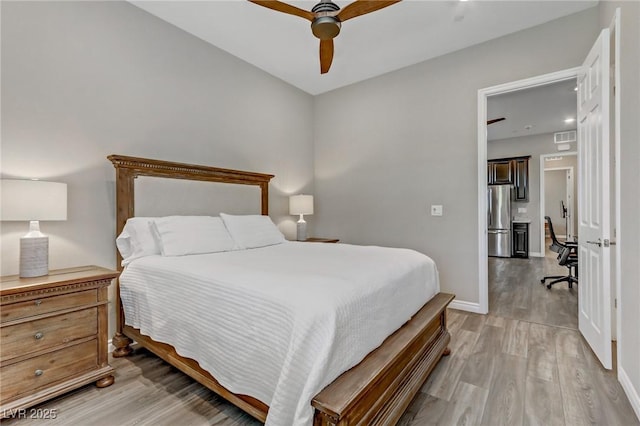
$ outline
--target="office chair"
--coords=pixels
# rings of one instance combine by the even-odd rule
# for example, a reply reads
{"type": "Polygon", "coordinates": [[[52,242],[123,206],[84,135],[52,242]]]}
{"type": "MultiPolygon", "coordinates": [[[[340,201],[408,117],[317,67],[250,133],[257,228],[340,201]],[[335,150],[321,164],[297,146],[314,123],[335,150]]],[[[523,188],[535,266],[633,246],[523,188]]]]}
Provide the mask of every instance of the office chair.
{"type": "MultiPolygon", "coordinates": [[[[573,283],[578,283],[577,274],[578,261],[578,257],[572,254],[573,249],[569,247],[562,247],[558,257],[558,261],[559,265],[566,266],[569,270],[569,274],[566,276],[559,276],[547,285],[547,288],[550,289],[554,284],[567,281],[569,289],[573,287],[573,283]]],[[[553,278],[551,277],[545,277],[540,281],[544,283],[546,279],[553,278]]]]}
{"type": "Polygon", "coordinates": [[[554,231],[551,219],[548,215],[544,217],[547,222],[549,231],[552,242],[548,249],[558,253],[558,263],[569,268],[569,274],[565,276],[546,276],[541,279],[541,283],[545,283],[548,280],[554,280],[546,286],[549,290],[555,283],[567,281],[571,289],[574,282],[577,283],[577,272],[574,276],[573,272],[577,270],[578,261],[577,252],[577,243],[571,242],[567,242],[561,243],[557,238],[554,231]]]}

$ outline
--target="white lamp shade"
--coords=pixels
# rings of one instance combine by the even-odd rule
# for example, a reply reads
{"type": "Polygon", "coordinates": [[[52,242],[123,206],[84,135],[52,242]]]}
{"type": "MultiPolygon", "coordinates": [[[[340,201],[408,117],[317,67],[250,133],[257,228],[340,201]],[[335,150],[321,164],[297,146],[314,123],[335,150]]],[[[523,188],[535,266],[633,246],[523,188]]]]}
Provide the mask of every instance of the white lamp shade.
{"type": "Polygon", "coordinates": [[[67,184],[35,180],[14,180],[2,179],[0,189],[1,202],[0,209],[0,219],[6,221],[67,220],[67,184]]]}
{"type": "Polygon", "coordinates": [[[314,214],[313,199],[313,195],[295,195],[289,197],[289,209],[291,215],[310,214],[314,214]]]}

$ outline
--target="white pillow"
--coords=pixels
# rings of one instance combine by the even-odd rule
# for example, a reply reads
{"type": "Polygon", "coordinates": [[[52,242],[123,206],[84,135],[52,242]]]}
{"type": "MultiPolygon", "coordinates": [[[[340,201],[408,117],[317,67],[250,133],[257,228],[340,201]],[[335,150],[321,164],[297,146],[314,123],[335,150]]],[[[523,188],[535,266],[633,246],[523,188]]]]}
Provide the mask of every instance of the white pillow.
{"type": "Polygon", "coordinates": [[[282,243],[286,241],[284,236],[278,229],[269,216],[263,215],[230,215],[223,213],[219,214],[236,244],[237,248],[242,249],[254,248],[278,244],[282,243]]]}
{"type": "Polygon", "coordinates": [[[176,256],[192,254],[210,253],[233,250],[234,242],[221,219],[217,217],[205,216],[170,216],[155,219],[153,226],[159,241],[162,256],[176,256]]]}
{"type": "Polygon", "coordinates": [[[131,243],[131,239],[129,233],[124,228],[120,235],[116,239],[116,245],[120,254],[123,259],[123,266],[125,260],[129,258],[133,254],[133,249],[131,243]]]}
{"type": "Polygon", "coordinates": [[[153,222],[155,218],[151,217],[134,217],[128,219],[121,233],[116,240],[117,247],[123,259],[122,263],[123,267],[133,260],[142,257],[153,255],[158,255],[162,252],[154,237],[150,226],[153,222]]]}

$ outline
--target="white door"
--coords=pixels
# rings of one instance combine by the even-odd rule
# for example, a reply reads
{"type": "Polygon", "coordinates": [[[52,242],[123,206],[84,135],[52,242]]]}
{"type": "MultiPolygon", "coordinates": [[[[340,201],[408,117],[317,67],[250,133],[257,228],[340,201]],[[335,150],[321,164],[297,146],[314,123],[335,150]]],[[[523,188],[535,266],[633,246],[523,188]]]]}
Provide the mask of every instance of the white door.
{"type": "Polygon", "coordinates": [[[578,76],[578,182],[579,204],[578,214],[579,272],[578,306],[579,310],[579,329],[605,368],[610,369],[612,365],[611,343],[610,266],[610,249],[608,245],[610,237],[609,142],[609,53],[610,38],[609,29],[605,29],[601,33],[588,55],[578,76]]]}

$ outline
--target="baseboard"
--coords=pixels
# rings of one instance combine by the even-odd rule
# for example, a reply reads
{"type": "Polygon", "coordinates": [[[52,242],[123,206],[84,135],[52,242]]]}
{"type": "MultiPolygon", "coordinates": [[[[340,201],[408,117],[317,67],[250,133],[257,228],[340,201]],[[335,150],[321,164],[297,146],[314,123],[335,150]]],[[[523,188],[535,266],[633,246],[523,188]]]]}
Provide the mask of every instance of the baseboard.
{"type": "Polygon", "coordinates": [[[637,391],[634,387],[626,373],[622,367],[618,364],[618,379],[621,384],[624,391],[629,400],[636,415],[640,421],[640,396],[637,391]]]}
{"type": "Polygon", "coordinates": [[[544,253],[536,252],[530,252],[529,255],[531,257],[545,257],[544,253]]]}
{"type": "Polygon", "coordinates": [[[449,305],[450,308],[475,313],[481,314],[485,314],[487,312],[482,312],[479,303],[463,301],[458,299],[452,301],[449,305]]]}

